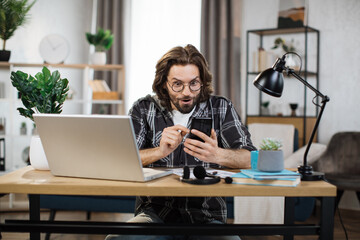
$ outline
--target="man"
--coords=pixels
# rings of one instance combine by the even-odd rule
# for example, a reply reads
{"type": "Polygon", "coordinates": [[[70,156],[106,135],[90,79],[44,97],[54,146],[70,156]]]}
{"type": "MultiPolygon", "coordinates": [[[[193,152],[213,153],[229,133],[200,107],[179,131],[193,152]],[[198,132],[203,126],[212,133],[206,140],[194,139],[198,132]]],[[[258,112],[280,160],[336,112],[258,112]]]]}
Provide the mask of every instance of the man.
{"type": "MultiPolygon", "coordinates": [[[[192,167],[199,165],[206,167],[229,168],[250,168],[250,151],[255,149],[251,142],[249,133],[242,123],[231,102],[223,97],[211,96],[212,91],[212,76],[209,71],[207,62],[200,52],[191,44],[184,47],[175,47],[165,54],[158,62],[156,66],[156,73],[153,88],[156,96],[147,96],[137,101],[130,110],[142,162],[144,166],[153,167],[182,167],[186,165],[192,167]],[[213,122],[213,128],[210,136],[196,130],[190,130],[194,134],[201,138],[204,142],[188,138],[189,128],[194,117],[210,117],[213,122]]],[[[225,199],[221,197],[137,197],[135,216],[130,222],[183,223],[226,223],[227,212],[225,199]]],[[[215,239],[240,239],[236,236],[213,237],[215,239]]],[[[181,236],[161,236],[166,239],[182,239],[181,236]]],[[[160,236],[149,236],[147,239],[160,239],[160,236]]],[[[135,239],[128,236],[118,239],[135,239]]],[[[211,239],[208,235],[203,239],[211,239]]],[[[145,239],[142,235],[140,239],[145,239]]],[[[196,239],[201,239],[200,235],[196,239]]]]}

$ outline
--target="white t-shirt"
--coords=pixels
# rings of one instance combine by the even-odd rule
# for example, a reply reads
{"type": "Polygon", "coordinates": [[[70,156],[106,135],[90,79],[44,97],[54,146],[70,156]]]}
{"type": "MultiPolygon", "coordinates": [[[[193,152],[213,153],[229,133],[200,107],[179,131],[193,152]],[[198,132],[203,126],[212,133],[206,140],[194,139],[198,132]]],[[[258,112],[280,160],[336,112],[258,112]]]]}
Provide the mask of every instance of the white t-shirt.
{"type": "Polygon", "coordinates": [[[176,110],[172,110],[173,118],[174,125],[178,125],[177,124],[181,125],[185,127],[187,127],[188,122],[190,117],[194,111],[195,110],[195,106],[192,111],[190,113],[184,114],[176,110]]]}

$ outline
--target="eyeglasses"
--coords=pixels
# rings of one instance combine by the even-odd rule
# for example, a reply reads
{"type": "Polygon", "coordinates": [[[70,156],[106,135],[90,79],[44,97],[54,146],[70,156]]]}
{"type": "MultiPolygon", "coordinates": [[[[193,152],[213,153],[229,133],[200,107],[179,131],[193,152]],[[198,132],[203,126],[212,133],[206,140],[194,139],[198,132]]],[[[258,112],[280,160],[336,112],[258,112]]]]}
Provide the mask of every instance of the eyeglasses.
{"type": "Polygon", "coordinates": [[[183,82],[179,81],[177,81],[171,84],[171,86],[169,82],[168,83],[170,87],[171,87],[174,92],[179,92],[183,91],[184,87],[187,85],[188,85],[191,91],[196,91],[200,90],[200,89],[203,85],[200,81],[196,80],[192,80],[189,84],[184,84],[183,82]]]}

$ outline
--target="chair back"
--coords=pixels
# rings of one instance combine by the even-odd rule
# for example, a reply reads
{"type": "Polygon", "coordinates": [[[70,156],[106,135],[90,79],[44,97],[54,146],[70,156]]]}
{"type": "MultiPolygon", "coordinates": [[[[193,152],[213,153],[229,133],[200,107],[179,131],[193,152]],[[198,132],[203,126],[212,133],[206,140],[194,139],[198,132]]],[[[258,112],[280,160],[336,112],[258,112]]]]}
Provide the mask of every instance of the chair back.
{"type": "Polygon", "coordinates": [[[327,173],[355,174],[360,174],[360,132],[340,132],[333,135],[329,143],[325,152],[313,166],[315,170],[327,173]]]}

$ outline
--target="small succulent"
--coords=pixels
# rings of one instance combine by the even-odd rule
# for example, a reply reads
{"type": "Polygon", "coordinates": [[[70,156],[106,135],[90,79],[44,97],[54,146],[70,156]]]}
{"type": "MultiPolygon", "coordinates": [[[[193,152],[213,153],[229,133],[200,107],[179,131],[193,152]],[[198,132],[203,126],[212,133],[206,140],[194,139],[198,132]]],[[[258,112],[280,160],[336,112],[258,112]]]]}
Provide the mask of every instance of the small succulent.
{"type": "Polygon", "coordinates": [[[279,150],[282,146],[282,142],[279,140],[272,138],[264,138],[261,143],[260,148],[262,150],[269,151],[275,151],[279,150]]]}

